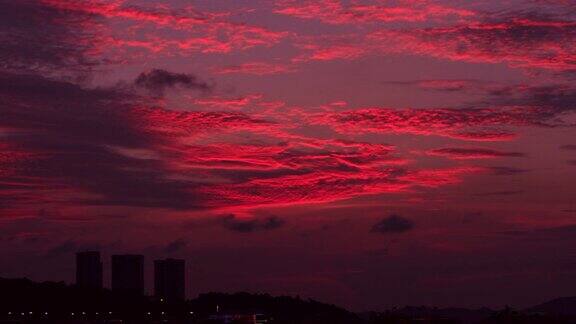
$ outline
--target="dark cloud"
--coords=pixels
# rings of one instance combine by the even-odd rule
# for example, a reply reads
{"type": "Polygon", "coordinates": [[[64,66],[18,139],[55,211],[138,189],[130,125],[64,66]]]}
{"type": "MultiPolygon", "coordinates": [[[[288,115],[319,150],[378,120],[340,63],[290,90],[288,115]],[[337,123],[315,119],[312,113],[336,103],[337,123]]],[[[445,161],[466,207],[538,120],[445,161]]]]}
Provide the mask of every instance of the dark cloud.
{"type": "Polygon", "coordinates": [[[90,69],[94,64],[87,54],[97,43],[97,24],[92,15],[84,12],[68,10],[63,10],[39,0],[0,0],[0,68],[12,70],[45,71],[49,69],[55,69],[71,71],[85,71],[90,69]]]}
{"type": "MultiPolygon", "coordinates": [[[[15,1],[0,0],[0,99],[0,150],[0,167],[2,179],[0,195],[0,206],[5,212],[1,215],[25,216],[45,207],[52,208],[78,206],[125,206],[188,209],[198,208],[202,199],[195,189],[198,183],[193,176],[175,176],[176,171],[169,169],[163,158],[177,158],[177,150],[158,152],[174,143],[173,137],[176,133],[189,135],[199,129],[198,125],[211,129],[231,125],[258,124],[243,114],[209,113],[185,113],[150,107],[151,97],[137,93],[133,87],[88,87],[71,77],[71,72],[90,72],[93,66],[90,55],[98,51],[98,24],[90,10],[78,10],[73,6],[59,6],[58,2],[29,0],[15,1]],[[12,207],[28,209],[15,211],[12,207]]],[[[189,88],[204,91],[210,90],[211,86],[191,75],[152,70],[139,76],[137,84],[154,92],[161,92],[170,87],[189,88]]]]}
{"type": "Polygon", "coordinates": [[[530,170],[513,167],[501,166],[498,166],[494,167],[489,167],[488,169],[495,175],[500,175],[504,176],[517,175],[525,173],[530,172],[530,170]]]}
{"type": "MultiPolygon", "coordinates": [[[[519,85],[504,87],[492,90],[489,94],[488,98],[481,104],[500,106],[502,110],[512,107],[517,110],[521,110],[525,112],[525,123],[533,126],[550,128],[557,127],[573,127],[574,125],[571,120],[576,112],[576,87],[570,84],[554,84],[543,86],[533,86],[519,85]]],[[[575,149],[576,145],[569,144],[560,146],[559,149],[569,151],[575,149]]]]}
{"type": "MultiPolygon", "coordinates": [[[[67,8],[56,3],[32,0],[12,1],[0,0],[0,117],[0,129],[2,133],[0,165],[3,179],[0,189],[10,189],[0,192],[0,208],[9,209],[14,206],[30,206],[55,203],[53,196],[63,194],[67,199],[57,199],[61,208],[67,205],[112,205],[175,208],[194,208],[199,204],[192,194],[195,185],[185,181],[172,179],[163,162],[158,158],[150,158],[147,153],[154,154],[156,146],[169,143],[168,137],[147,128],[152,123],[170,124],[161,119],[167,115],[172,116],[170,111],[150,108],[147,104],[150,98],[136,94],[133,89],[117,87],[90,88],[71,81],[70,72],[89,72],[93,66],[90,55],[98,44],[98,23],[89,11],[67,8]],[[135,151],[145,154],[130,154],[135,151]]],[[[161,90],[173,86],[209,89],[208,85],[191,76],[155,70],[140,77],[142,85],[161,90]]]]}
{"type": "Polygon", "coordinates": [[[539,228],[527,230],[513,230],[509,231],[501,232],[501,234],[527,239],[534,240],[543,240],[547,241],[560,240],[572,240],[575,238],[576,230],[576,225],[565,225],[563,226],[551,227],[539,228]]]}
{"type": "Polygon", "coordinates": [[[516,107],[521,107],[526,110],[532,110],[531,119],[534,125],[550,126],[567,125],[567,123],[562,121],[559,117],[576,111],[576,88],[571,85],[565,84],[553,84],[544,86],[524,86],[526,85],[504,87],[491,91],[487,103],[503,106],[516,107]]]}
{"type": "MultiPolygon", "coordinates": [[[[148,141],[142,133],[127,123],[131,119],[130,108],[137,103],[137,96],[117,88],[88,88],[66,81],[54,80],[37,75],[25,74],[0,73],[0,98],[4,101],[0,111],[3,117],[0,121],[0,127],[32,131],[40,131],[46,135],[72,139],[78,141],[112,145],[129,146],[141,145],[148,141]]],[[[56,149],[65,145],[56,141],[52,144],[56,149]]],[[[14,136],[10,139],[19,139],[14,136]]]]}
{"type": "Polygon", "coordinates": [[[78,250],[78,246],[76,242],[72,241],[67,241],[65,242],[60,244],[54,247],[48,251],[47,255],[49,256],[53,256],[63,254],[69,254],[74,252],[78,250]]]}
{"type": "Polygon", "coordinates": [[[487,82],[482,81],[478,80],[466,79],[430,79],[426,80],[398,81],[391,81],[383,82],[383,84],[397,85],[404,86],[414,86],[425,90],[442,91],[449,92],[472,91],[484,91],[488,86],[487,82]]]}
{"type": "Polygon", "coordinates": [[[46,255],[48,257],[54,257],[65,254],[72,254],[78,251],[93,250],[98,250],[102,247],[98,244],[88,244],[83,242],[79,242],[74,240],[68,240],[51,248],[46,255]]]}
{"type": "Polygon", "coordinates": [[[561,226],[542,229],[536,231],[536,232],[544,234],[557,235],[565,235],[565,236],[574,238],[576,233],[576,225],[564,225],[566,226],[561,226]]]}
{"type": "Polygon", "coordinates": [[[169,243],[164,247],[163,252],[166,253],[171,253],[178,252],[184,249],[188,244],[187,240],[182,239],[178,239],[169,243]]]}
{"type": "Polygon", "coordinates": [[[231,231],[243,233],[249,233],[259,231],[265,231],[277,229],[285,225],[285,221],[277,216],[272,216],[263,218],[245,219],[247,220],[239,219],[235,215],[230,215],[222,218],[222,225],[227,229],[231,231]]]}
{"type": "Polygon", "coordinates": [[[563,150],[572,151],[576,151],[576,145],[570,144],[568,145],[564,145],[560,146],[560,149],[563,150]]]}
{"type": "Polygon", "coordinates": [[[456,159],[468,159],[485,158],[508,157],[522,157],[526,154],[515,152],[506,152],[498,151],[490,149],[479,149],[457,148],[443,148],[429,151],[427,153],[431,155],[443,156],[456,159]]]}
{"type": "Polygon", "coordinates": [[[507,196],[520,194],[526,191],[518,190],[517,190],[515,191],[498,191],[481,193],[475,194],[475,196],[482,197],[502,196],[507,196]]]}
{"type": "Polygon", "coordinates": [[[193,74],[175,73],[160,69],[154,69],[150,71],[141,73],[135,80],[135,85],[148,90],[155,95],[163,95],[167,89],[176,88],[181,88],[201,91],[206,92],[212,90],[213,86],[206,82],[199,79],[193,74]]]}
{"type": "Polygon", "coordinates": [[[377,223],[372,227],[371,232],[384,234],[391,233],[403,233],[412,230],[416,225],[410,220],[401,216],[397,215],[390,215],[377,223]]]}
{"type": "Polygon", "coordinates": [[[48,187],[41,186],[51,184],[51,191],[73,187],[95,195],[79,198],[72,202],[90,205],[118,205],[181,208],[193,208],[197,202],[190,194],[191,186],[183,181],[166,179],[167,173],[161,161],[122,153],[122,149],[151,150],[163,140],[142,128],[134,114],[133,108],[139,100],[135,95],[117,88],[86,88],[69,82],[53,80],[37,75],[0,74],[0,98],[4,101],[0,108],[0,128],[15,130],[6,137],[12,145],[32,156],[17,162],[8,163],[8,167],[17,168],[17,177],[10,182],[19,184],[19,191],[14,190],[9,197],[0,196],[0,205],[17,199],[41,202],[41,192],[48,193],[48,187]]]}

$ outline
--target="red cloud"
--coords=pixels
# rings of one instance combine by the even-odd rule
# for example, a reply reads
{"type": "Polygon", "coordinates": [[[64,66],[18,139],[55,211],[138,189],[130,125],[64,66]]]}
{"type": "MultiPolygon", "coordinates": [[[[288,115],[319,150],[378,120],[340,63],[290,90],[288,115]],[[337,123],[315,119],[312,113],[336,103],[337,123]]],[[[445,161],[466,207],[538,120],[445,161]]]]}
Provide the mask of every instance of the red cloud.
{"type": "MultiPolygon", "coordinates": [[[[59,182],[63,198],[69,190],[74,200],[62,200],[82,205],[112,205],[187,209],[200,208],[254,208],[259,206],[331,202],[363,195],[404,192],[420,187],[435,187],[458,183],[464,175],[478,171],[470,168],[421,170],[410,170],[406,161],[394,155],[394,147],[382,144],[360,143],[338,140],[324,140],[288,133],[282,128],[289,127],[239,112],[209,112],[175,111],[162,108],[151,108],[140,103],[143,99],[112,91],[82,89],[67,83],[56,83],[45,80],[22,79],[22,87],[39,82],[41,87],[37,91],[50,87],[59,93],[56,97],[46,93],[43,100],[22,96],[3,109],[9,116],[1,121],[8,127],[16,125],[31,132],[37,131],[34,121],[43,110],[39,108],[29,116],[15,113],[20,104],[29,104],[30,99],[41,107],[51,102],[55,106],[49,116],[56,126],[43,129],[45,135],[40,139],[27,139],[28,150],[45,151],[47,156],[37,163],[33,175],[41,179],[37,183],[59,182]],[[267,137],[267,141],[260,145],[217,141],[220,134],[240,131],[267,137]],[[84,107],[82,116],[68,116],[64,107],[75,106],[79,97],[92,99],[92,105],[84,107]],[[92,121],[88,125],[98,123],[105,132],[92,132],[76,125],[85,119],[92,121]],[[52,142],[64,135],[71,140],[61,147],[52,142]]],[[[356,127],[381,122],[383,117],[375,118],[379,112],[359,111],[323,115],[329,120],[347,123],[341,127],[356,127]]],[[[435,116],[437,129],[448,128],[460,117],[460,124],[481,124],[489,120],[471,122],[472,116],[455,117],[453,112],[438,110],[428,116],[411,117],[422,121],[430,121],[435,116]]],[[[42,195],[45,191],[27,186],[17,192],[27,197],[42,195]]],[[[396,127],[402,126],[400,120],[401,112],[391,110],[386,120],[396,120],[396,127]]]]}
{"type": "MultiPolygon", "coordinates": [[[[368,30],[363,34],[354,34],[343,36],[301,37],[297,46],[307,51],[294,61],[356,59],[370,55],[382,55],[394,53],[429,56],[447,60],[486,63],[506,63],[513,67],[546,69],[557,71],[573,71],[576,58],[576,22],[556,17],[540,16],[536,14],[526,14],[522,16],[493,17],[484,16],[484,20],[456,24],[446,27],[440,27],[368,30]]],[[[422,82],[420,86],[447,90],[458,90],[466,85],[458,82],[422,82]]],[[[320,5],[318,10],[329,16],[324,16],[313,10],[303,6],[302,14],[310,18],[318,16],[336,22],[348,21],[333,18],[330,10],[325,10],[320,5]]],[[[372,17],[359,14],[352,19],[365,19],[361,17],[372,17]]],[[[338,2],[330,1],[334,5],[338,2]]]]}
{"type": "MultiPolygon", "coordinates": [[[[434,187],[458,183],[462,175],[478,171],[471,168],[411,171],[401,166],[407,163],[393,155],[394,147],[381,144],[360,143],[336,140],[322,140],[296,136],[289,141],[281,144],[255,145],[224,143],[188,145],[176,144],[189,135],[181,133],[182,128],[193,130],[189,134],[203,131],[224,132],[245,127],[249,129],[261,123],[238,114],[224,114],[184,113],[180,119],[177,113],[159,110],[156,115],[147,115],[144,119],[151,119],[147,127],[155,130],[158,123],[173,130],[161,132],[171,134],[173,141],[163,145],[169,154],[164,159],[164,163],[174,176],[194,174],[191,185],[194,189],[195,195],[203,198],[198,203],[205,208],[254,208],[259,206],[322,203],[355,197],[360,195],[403,192],[416,187],[434,187]]],[[[274,132],[271,125],[265,123],[266,131],[274,132]]]]}
{"type": "Polygon", "coordinates": [[[346,60],[352,60],[366,55],[369,49],[356,45],[352,43],[348,44],[343,43],[341,44],[330,44],[326,45],[311,43],[300,45],[301,48],[310,52],[310,54],[298,56],[292,61],[297,62],[302,62],[314,60],[317,61],[346,60]]]}
{"type": "Polygon", "coordinates": [[[339,170],[354,170],[401,163],[402,161],[390,155],[392,148],[384,145],[361,143],[349,143],[319,140],[315,143],[300,144],[296,142],[276,145],[255,145],[223,144],[183,146],[179,149],[182,156],[179,160],[185,167],[240,170],[250,170],[260,172],[264,176],[264,172],[298,174],[312,172],[317,168],[324,170],[334,169],[339,170]]]}
{"type": "Polygon", "coordinates": [[[251,170],[263,172],[277,170],[284,167],[281,163],[275,160],[274,157],[284,151],[285,148],[281,146],[266,146],[244,145],[220,144],[218,145],[208,145],[186,146],[181,149],[184,158],[181,162],[188,168],[206,168],[210,170],[251,170]]]}
{"type": "Polygon", "coordinates": [[[510,141],[517,138],[517,134],[505,132],[480,132],[464,131],[462,132],[452,133],[447,137],[458,139],[473,141],[484,141],[488,142],[503,141],[510,141]]]}
{"type": "Polygon", "coordinates": [[[286,1],[280,1],[275,11],[276,13],[305,19],[316,19],[329,24],[375,23],[382,22],[394,22],[398,21],[417,22],[432,20],[469,17],[476,15],[473,11],[462,9],[448,7],[437,4],[430,4],[425,2],[413,1],[393,5],[382,2],[373,5],[353,3],[345,6],[340,0],[302,1],[297,1],[290,0],[286,1]]]}
{"type": "Polygon", "coordinates": [[[0,141],[0,164],[5,165],[9,163],[16,163],[22,160],[24,160],[32,157],[34,154],[26,151],[19,148],[13,143],[0,141]]]}
{"type": "Polygon", "coordinates": [[[251,62],[249,63],[245,63],[238,65],[226,66],[214,69],[217,74],[233,74],[237,73],[242,74],[265,75],[293,72],[295,67],[285,64],[272,63],[260,62],[251,62]]]}
{"type": "Polygon", "coordinates": [[[22,162],[36,159],[41,156],[41,152],[31,152],[26,150],[26,148],[20,147],[14,143],[6,141],[0,141],[0,187],[7,184],[3,182],[11,177],[17,175],[22,162]]]}
{"type": "Polygon", "coordinates": [[[472,86],[477,86],[477,82],[469,80],[420,80],[415,83],[420,87],[426,89],[438,90],[447,91],[457,91],[464,90],[472,86]]]}
{"type": "Polygon", "coordinates": [[[245,107],[257,100],[261,99],[263,95],[257,94],[253,94],[242,97],[229,99],[229,98],[214,97],[206,98],[195,99],[194,103],[199,105],[212,107],[227,108],[235,109],[245,107]]]}
{"type": "MultiPolygon", "coordinates": [[[[27,152],[46,152],[46,157],[34,164],[39,171],[31,174],[41,179],[38,183],[58,182],[64,188],[74,185],[75,201],[85,205],[112,205],[190,209],[195,208],[254,208],[258,206],[315,203],[322,203],[372,194],[403,192],[420,187],[434,187],[458,183],[464,175],[478,171],[471,168],[419,170],[411,169],[407,161],[394,155],[394,147],[380,144],[318,139],[290,132],[303,121],[312,124],[325,124],[345,134],[357,132],[388,132],[473,138],[500,138],[507,134],[478,129],[512,125],[533,125],[533,117],[526,108],[478,109],[461,110],[455,109],[367,109],[339,112],[328,107],[318,115],[292,107],[281,114],[268,113],[270,121],[257,113],[182,111],[148,107],[149,98],[141,98],[117,89],[86,89],[69,83],[52,81],[41,78],[7,76],[3,82],[12,84],[10,104],[0,108],[4,114],[0,127],[20,128],[34,134],[38,131],[38,121],[50,121],[41,129],[42,137],[13,137],[27,145],[27,152]],[[262,141],[259,145],[227,140],[221,134],[242,132],[262,141]],[[69,107],[83,106],[82,114],[67,114],[69,107]],[[63,144],[57,140],[65,137],[71,140],[63,144]],[[21,106],[34,107],[22,111],[21,106]]],[[[452,149],[432,153],[453,157],[517,156],[503,153],[477,150],[473,152],[452,149]]],[[[27,187],[20,192],[39,194],[38,189],[27,187]]],[[[240,100],[234,104],[244,105],[246,101],[240,100]]],[[[221,102],[212,98],[212,104],[221,102]]],[[[30,175],[17,171],[20,176],[30,175]]]]}
{"type": "Polygon", "coordinates": [[[394,31],[379,31],[369,35],[367,41],[370,46],[379,47],[385,51],[399,51],[414,54],[424,55],[458,61],[497,63],[507,63],[513,66],[532,68],[540,68],[556,70],[573,70],[576,57],[576,22],[532,17],[521,18],[511,17],[500,22],[484,22],[447,27],[394,31]]]}
{"type": "Polygon", "coordinates": [[[498,141],[514,139],[514,135],[506,132],[490,130],[495,127],[529,125],[541,122],[538,111],[524,107],[517,108],[484,109],[401,109],[379,108],[360,109],[351,111],[322,113],[308,118],[310,123],[328,125],[342,133],[403,133],[421,135],[433,135],[473,141],[498,141]]]}
{"type": "Polygon", "coordinates": [[[184,136],[185,135],[200,134],[213,131],[230,131],[242,129],[249,130],[263,130],[271,128],[273,124],[264,120],[254,119],[242,113],[236,112],[198,112],[176,111],[159,108],[155,108],[139,107],[130,112],[135,124],[144,129],[151,131],[167,134],[184,136]]]}
{"type": "Polygon", "coordinates": [[[42,0],[42,2],[61,10],[74,11],[85,13],[108,19],[112,24],[119,20],[130,27],[112,28],[107,29],[108,37],[102,44],[99,50],[121,62],[125,60],[134,49],[139,49],[166,55],[179,55],[187,51],[195,51],[207,53],[225,53],[235,50],[242,50],[258,46],[272,46],[289,34],[285,32],[276,32],[261,27],[235,23],[227,20],[229,13],[212,13],[200,12],[192,8],[177,10],[172,10],[164,8],[144,8],[123,5],[121,1],[105,2],[90,0],[42,0]],[[160,33],[159,28],[163,30],[173,30],[173,34],[160,33]]]}
{"type": "Polygon", "coordinates": [[[268,205],[284,205],[314,203],[323,203],[366,195],[406,192],[412,188],[423,187],[435,187],[459,183],[463,175],[479,171],[473,168],[443,169],[438,170],[410,171],[394,168],[385,168],[366,170],[360,172],[338,171],[324,171],[319,168],[310,173],[299,175],[290,175],[278,177],[271,179],[257,179],[238,184],[224,184],[205,187],[202,191],[213,197],[209,204],[214,207],[226,207],[243,206],[251,208],[268,205]]]}
{"type": "Polygon", "coordinates": [[[123,1],[116,0],[108,2],[89,0],[41,0],[41,2],[48,4],[56,8],[63,10],[79,11],[109,18],[120,18],[129,20],[133,20],[161,25],[174,25],[186,28],[199,24],[204,24],[206,20],[218,16],[216,15],[210,15],[193,11],[191,9],[187,10],[185,14],[178,14],[165,9],[146,9],[130,6],[122,6],[123,1]]]}
{"type": "MultiPolygon", "coordinates": [[[[477,168],[416,169],[390,145],[313,138],[300,129],[321,125],[338,132],[344,137],[358,133],[384,133],[430,135],[477,141],[511,140],[514,135],[505,131],[508,126],[542,125],[547,117],[541,109],[522,104],[521,96],[516,106],[502,104],[500,108],[472,109],[388,109],[376,108],[340,111],[346,103],[336,101],[317,110],[288,107],[281,113],[275,110],[283,102],[261,102],[259,95],[229,99],[218,97],[195,99],[194,104],[217,108],[241,108],[253,105],[270,108],[263,111],[178,111],[152,105],[161,105],[162,101],[138,95],[131,87],[91,88],[40,76],[0,73],[0,93],[6,103],[0,107],[0,128],[21,131],[22,135],[2,138],[0,161],[2,175],[10,178],[1,184],[10,187],[8,194],[0,197],[0,205],[11,206],[36,201],[40,203],[85,206],[128,206],[190,210],[197,208],[254,208],[260,206],[314,203],[323,203],[365,195],[405,192],[422,187],[436,187],[459,183],[465,175],[477,172],[477,168]]],[[[286,35],[251,26],[231,23],[221,15],[203,15],[190,11],[174,12],[163,9],[147,10],[110,3],[46,0],[64,12],[76,11],[136,25],[128,33],[109,36],[121,46],[134,42],[134,46],[150,46],[150,50],[162,52],[194,50],[208,52],[221,52],[275,44],[286,35]],[[131,37],[150,27],[156,28],[141,39],[131,37]],[[156,29],[170,30],[170,38],[159,38],[156,29]]],[[[323,60],[360,57],[372,49],[336,42],[329,47],[301,45],[314,52],[310,59],[323,60]]],[[[443,148],[425,153],[457,159],[514,157],[522,154],[484,149],[443,148]]],[[[374,7],[353,5],[359,20],[386,20],[395,10],[381,11],[377,15],[374,7]]],[[[280,71],[273,65],[245,64],[235,70],[264,74],[280,71]]],[[[168,84],[191,83],[194,79],[182,74],[164,73],[162,80],[168,84]]],[[[531,21],[516,21],[526,28],[572,28],[563,24],[535,24],[531,21]]],[[[536,103],[549,102],[548,89],[533,93],[536,103]]],[[[459,82],[427,85],[450,90],[467,86],[459,82]]],[[[571,92],[566,89],[562,101],[566,105],[573,103],[571,92]]],[[[56,37],[49,46],[66,49],[69,42],[60,43],[56,37]]],[[[463,31],[458,27],[425,29],[429,31],[463,31]]]]}

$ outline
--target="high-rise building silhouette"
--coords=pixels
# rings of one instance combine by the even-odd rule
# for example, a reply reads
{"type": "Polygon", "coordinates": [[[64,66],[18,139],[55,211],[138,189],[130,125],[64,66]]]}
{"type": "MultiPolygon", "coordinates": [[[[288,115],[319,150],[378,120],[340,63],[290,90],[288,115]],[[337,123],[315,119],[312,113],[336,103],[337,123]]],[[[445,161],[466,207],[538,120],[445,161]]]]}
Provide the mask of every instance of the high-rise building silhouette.
{"type": "Polygon", "coordinates": [[[102,263],[100,257],[100,252],[96,251],[86,251],[82,252],[78,252],[76,255],[76,284],[81,287],[88,288],[92,288],[101,289],[103,286],[103,270],[102,263]]]}
{"type": "Polygon", "coordinates": [[[168,258],[164,260],[156,260],[154,263],[154,272],[155,296],[159,298],[164,298],[169,301],[178,300],[185,300],[185,260],[168,258]]]}
{"type": "Polygon", "coordinates": [[[112,255],[112,290],[117,292],[141,295],[144,295],[144,256],[140,255],[112,255]]]}

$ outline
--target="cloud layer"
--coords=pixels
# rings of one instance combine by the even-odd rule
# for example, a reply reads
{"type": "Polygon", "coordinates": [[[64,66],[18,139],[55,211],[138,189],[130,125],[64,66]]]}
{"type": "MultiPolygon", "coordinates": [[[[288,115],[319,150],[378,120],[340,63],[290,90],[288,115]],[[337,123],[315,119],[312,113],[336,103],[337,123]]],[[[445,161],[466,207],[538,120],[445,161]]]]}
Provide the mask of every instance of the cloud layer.
{"type": "Polygon", "coordinates": [[[572,83],[575,72],[575,16],[569,1],[442,1],[438,0],[280,1],[218,1],[70,0],[0,0],[0,245],[0,276],[30,276],[37,280],[67,279],[70,252],[95,247],[106,253],[141,253],[154,257],[192,258],[193,294],[206,291],[247,290],[304,296],[366,309],[395,304],[528,304],[535,291],[552,297],[572,293],[556,279],[571,280],[572,249],[574,203],[573,190],[576,87],[572,83]],[[541,280],[543,273],[555,280],[541,280]]]}

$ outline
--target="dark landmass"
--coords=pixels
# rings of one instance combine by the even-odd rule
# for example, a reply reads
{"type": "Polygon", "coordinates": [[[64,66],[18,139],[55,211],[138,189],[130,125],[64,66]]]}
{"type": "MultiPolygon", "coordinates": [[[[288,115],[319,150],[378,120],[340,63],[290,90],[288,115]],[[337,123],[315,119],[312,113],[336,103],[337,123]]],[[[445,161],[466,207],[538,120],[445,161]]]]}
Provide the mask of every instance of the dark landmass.
{"type": "Polygon", "coordinates": [[[285,296],[276,297],[264,294],[237,293],[233,294],[217,293],[202,294],[198,298],[186,301],[168,302],[151,297],[119,294],[106,289],[83,289],[60,282],[36,283],[26,279],[0,279],[0,323],[71,323],[131,323],[135,324],[158,323],[207,323],[334,324],[435,323],[476,323],[480,324],[503,323],[544,323],[549,324],[576,323],[576,297],[560,298],[520,311],[508,308],[498,311],[485,308],[474,310],[459,308],[410,307],[396,308],[381,312],[369,312],[358,314],[346,310],[340,307],[311,300],[285,296]]]}
{"type": "MultiPolygon", "coordinates": [[[[296,297],[275,297],[265,294],[236,293],[232,294],[214,293],[202,294],[196,299],[185,301],[167,302],[148,297],[118,294],[106,289],[83,289],[60,282],[56,283],[52,282],[36,283],[26,279],[0,279],[0,323],[184,323],[225,323],[217,318],[227,315],[240,318],[244,315],[263,314],[265,323],[340,324],[364,323],[357,315],[342,308],[336,306],[296,297]]],[[[242,318],[229,323],[253,323],[242,318]]]]}
{"type": "Polygon", "coordinates": [[[569,316],[576,316],[576,297],[562,297],[544,303],[539,305],[528,308],[526,311],[533,313],[553,314],[569,316]]]}

